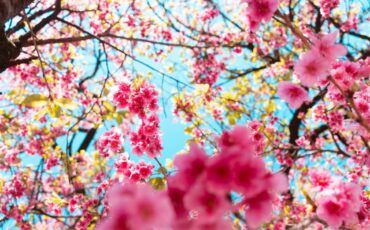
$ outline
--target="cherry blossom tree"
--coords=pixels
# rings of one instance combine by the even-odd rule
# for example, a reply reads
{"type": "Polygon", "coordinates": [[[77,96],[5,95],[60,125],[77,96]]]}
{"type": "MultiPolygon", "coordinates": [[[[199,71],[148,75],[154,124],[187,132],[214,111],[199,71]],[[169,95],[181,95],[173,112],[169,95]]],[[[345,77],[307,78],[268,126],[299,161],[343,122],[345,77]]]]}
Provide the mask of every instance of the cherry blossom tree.
{"type": "MultiPolygon", "coordinates": [[[[362,0],[187,0],[80,0],[0,0],[0,225],[5,229],[195,229],[370,229],[370,193],[369,189],[370,147],[370,13],[370,2],[362,0]],[[164,157],[162,117],[170,113],[183,124],[188,140],[179,153],[173,152],[170,160],[164,157]]],[[[172,143],[177,141],[174,133],[172,143]]]]}

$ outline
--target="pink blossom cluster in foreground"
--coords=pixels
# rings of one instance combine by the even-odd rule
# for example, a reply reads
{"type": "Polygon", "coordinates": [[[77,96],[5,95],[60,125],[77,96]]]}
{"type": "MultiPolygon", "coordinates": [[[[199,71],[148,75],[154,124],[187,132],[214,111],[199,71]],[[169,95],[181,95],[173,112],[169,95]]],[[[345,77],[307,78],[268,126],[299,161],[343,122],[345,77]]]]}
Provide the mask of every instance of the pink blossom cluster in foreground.
{"type": "Polygon", "coordinates": [[[148,227],[160,229],[231,229],[229,214],[244,216],[248,226],[255,228],[268,221],[273,217],[273,207],[278,198],[278,194],[288,189],[288,181],[285,175],[281,173],[273,173],[267,169],[264,162],[256,153],[262,140],[256,137],[255,131],[250,128],[238,126],[230,131],[225,131],[218,140],[219,152],[212,156],[207,155],[204,150],[195,144],[191,144],[189,153],[178,155],[174,160],[174,165],[177,173],[168,177],[168,187],[166,191],[156,191],[147,185],[143,184],[136,184],[127,181],[123,184],[116,185],[109,191],[109,216],[99,225],[97,229],[149,229],[148,227]],[[233,196],[239,197],[237,202],[233,196]]]}
{"type": "Polygon", "coordinates": [[[361,188],[358,184],[342,182],[340,183],[334,184],[321,194],[322,196],[318,202],[318,206],[317,213],[318,217],[324,220],[328,225],[336,228],[340,227],[344,223],[345,225],[358,224],[359,220],[358,218],[358,214],[361,208],[361,188]]]}

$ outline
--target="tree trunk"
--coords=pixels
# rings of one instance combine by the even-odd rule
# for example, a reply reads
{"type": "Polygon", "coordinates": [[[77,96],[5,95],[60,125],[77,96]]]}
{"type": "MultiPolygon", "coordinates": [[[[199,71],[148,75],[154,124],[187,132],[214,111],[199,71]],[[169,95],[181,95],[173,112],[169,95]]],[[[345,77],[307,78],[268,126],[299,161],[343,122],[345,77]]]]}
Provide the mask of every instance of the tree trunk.
{"type": "Polygon", "coordinates": [[[10,60],[14,59],[19,56],[21,48],[22,47],[18,47],[10,41],[8,39],[5,33],[5,23],[10,19],[16,16],[30,4],[34,0],[0,0],[0,73],[6,69],[10,60]]]}
{"type": "Polygon", "coordinates": [[[12,18],[19,14],[22,10],[26,8],[33,0],[0,0],[0,28],[2,28],[6,22],[7,21],[12,18]]]}

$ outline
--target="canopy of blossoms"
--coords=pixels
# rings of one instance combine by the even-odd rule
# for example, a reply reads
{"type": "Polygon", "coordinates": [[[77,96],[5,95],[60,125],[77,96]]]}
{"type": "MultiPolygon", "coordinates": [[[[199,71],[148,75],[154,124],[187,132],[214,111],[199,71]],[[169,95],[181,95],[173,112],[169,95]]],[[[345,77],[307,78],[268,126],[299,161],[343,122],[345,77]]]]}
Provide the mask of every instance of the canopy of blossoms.
{"type": "Polygon", "coordinates": [[[190,230],[267,229],[272,230],[295,229],[370,229],[370,3],[364,0],[82,0],[0,0],[0,226],[6,229],[190,230]],[[180,127],[181,131],[176,133],[167,127],[180,127]],[[183,147],[174,152],[171,147],[179,144],[183,147]]]}

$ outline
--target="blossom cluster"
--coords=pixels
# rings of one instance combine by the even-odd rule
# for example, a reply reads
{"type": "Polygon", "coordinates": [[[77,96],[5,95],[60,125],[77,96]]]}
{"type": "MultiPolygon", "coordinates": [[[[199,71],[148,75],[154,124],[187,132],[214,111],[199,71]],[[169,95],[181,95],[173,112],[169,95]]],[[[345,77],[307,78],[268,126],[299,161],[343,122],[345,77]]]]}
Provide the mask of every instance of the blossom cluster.
{"type": "Polygon", "coordinates": [[[166,191],[157,192],[146,185],[129,182],[112,187],[109,197],[110,214],[100,225],[99,229],[106,229],[109,225],[109,229],[146,229],[150,227],[182,229],[231,229],[231,224],[227,216],[231,213],[238,213],[243,212],[248,226],[255,228],[270,220],[273,215],[273,206],[278,194],[287,190],[288,184],[286,176],[281,173],[273,173],[267,169],[264,162],[256,153],[256,140],[250,127],[238,126],[232,130],[224,132],[218,140],[220,151],[211,157],[196,144],[191,144],[189,153],[176,156],[174,160],[175,174],[168,177],[168,187],[166,191]]]}
{"type": "MultiPolygon", "coordinates": [[[[302,54],[294,67],[294,71],[303,86],[308,87],[312,87],[319,83],[325,82],[325,81],[330,73],[332,65],[333,65],[338,57],[346,54],[346,48],[343,46],[335,43],[338,32],[334,32],[320,38],[314,37],[312,38],[313,44],[311,48],[308,52],[302,54]]],[[[278,94],[283,100],[287,101],[290,107],[294,108],[298,108],[305,102],[309,100],[307,91],[302,87],[296,84],[288,82],[281,82],[278,86],[278,94]]]]}
{"type": "Polygon", "coordinates": [[[115,162],[114,164],[118,174],[123,175],[125,179],[135,182],[145,181],[148,177],[152,175],[152,170],[154,169],[154,165],[151,164],[143,161],[138,162],[136,165],[134,161],[133,161],[129,159],[128,153],[124,153],[120,155],[120,156],[115,162]]]}
{"type": "Polygon", "coordinates": [[[211,53],[204,54],[200,54],[197,50],[194,54],[197,58],[194,64],[193,63],[194,73],[193,71],[194,77],[194,82],[200,84],[206,84],[213,85],[217,80],[221,72],[225,69],[225,65],[222,61],[218,61],[215,54],[211,53]]]}
{"type": "Polygon", "coordinates": [[[258,27],[261,22],[262,21],[266,22],[270,20],[277,9],[279,5],[279,0],[245,0],[243,1],[248,3],[247,12],[247,18],[249,23],[249,27],[251,31],[255,31],[259,28],[258,27]]]}
{"type": "Polygon", "coordinates": [[[114,153],[118,153],[123,150],[122,149],[122,137],[118,129],[114,128],[113,128],[102,135],[96,143],[96,145],[97,149],[102,156],[107,157],[111,154],[114,153]]]}
{"type": "Polygon", "coordinates": [[[313,44],[311,48],[308,52],[302,54],[299,59],[294,68],[294,72],[300,80],[304,86],[311,87],[320,82],[326,80],[326,78],[329,74],[332,64],[336,61],[337,57],[339,57],[346,54],[347,50],[344,46],[339,44],[335,44],[336,38],[338,33],[337,31],[326,35],[320,38],[312,37],[313,44]]]}
{"type": "Polygon", "coordinates": [[[333,183],[332,185],[322,192],[321,196],[318,201],[318,205],[317,212],[318,217],[324,220],[329,226],[337,228],[343,225],[343,224],[348,226],[359,223],[358,214],[361,209],[361,187],[356,184],[348,182],[341,182],[339,183],[333,183]]]}
{"type": "Polygon", "coordinates": [[[159,131],[159,119],[156,113],[158,109],[158,94],[153,85],[145,81],[143,81],[136,84],[120,83],[116,91],[113,96],[113,100],[117,107],[122,109],[127,108],[133,114],[135,114],[142,120],[137,132],[131,132],[130,139],[134,153],[140,155],[147,153],[150,157],[154,157],[160,153],[162,149],[161,141],[159,131]]]}
{"type": "Polygon", "coordinates": [[[331,10],[337,7],[338,7],[338,6],[340,2],[339,0],[320,0],[320,3],[321,11],[324,17],[326,17],[326,18],[330,16],[330,14],[331,10]]]}

